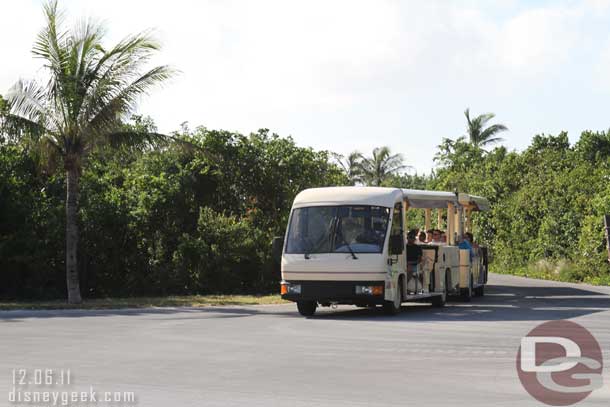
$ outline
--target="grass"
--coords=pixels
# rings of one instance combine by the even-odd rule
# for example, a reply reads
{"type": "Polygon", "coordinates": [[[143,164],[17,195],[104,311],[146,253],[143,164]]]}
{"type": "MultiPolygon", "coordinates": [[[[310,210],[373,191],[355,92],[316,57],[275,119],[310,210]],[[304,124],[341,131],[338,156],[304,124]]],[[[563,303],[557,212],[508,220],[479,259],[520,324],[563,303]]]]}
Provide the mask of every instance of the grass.
{"type": "Polygon", "coordinates": [[[194,295],[192,296],[143,297],[123,298],[110,298],[92,299],[84,300],[82,304],[69,304],[64,300],[38,301],[0,301],[0,310],[48,310],[71,309],[89,309],[93,310],[104,309],[142,308],[165,307],[201,307],[235,305],[253,305],[276,304],[289,303],[277,295],[194,295]]]}
{"type": "Polygon", "coordinates": [[[493,264],[490,265],[490,272],[505,274],[509,274],[523,277],[564,282],[579,283],[584,283],[593,285],[610,286],[610,274],[587,275],[582,273],[571,263],[567,261],[557,261],[553,262],[545,260],[541,260],[523,267],[514,267],[509,269],[493,264]]]}

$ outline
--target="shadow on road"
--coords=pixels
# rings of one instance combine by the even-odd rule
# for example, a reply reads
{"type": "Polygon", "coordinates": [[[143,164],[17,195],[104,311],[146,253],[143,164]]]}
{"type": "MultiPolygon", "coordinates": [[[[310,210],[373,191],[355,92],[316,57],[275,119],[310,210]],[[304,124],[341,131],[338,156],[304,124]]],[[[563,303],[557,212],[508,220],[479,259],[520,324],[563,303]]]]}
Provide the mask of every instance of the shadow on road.
{"type": "Polygon", "coordinates": [[[569,287],[531,287],[496,285],[487,285],[485,297],[475,297],[468,303],[457,300],[450,301],[443,309],[433,308],[426,303],[403,305],[403,310],[398,316],[386,317],[380,308],[338,310],[334,312],[322,312],[316,315],[314,319],[328,319],[347,320],[351,319],[389,321],[401,321],[405,320],[426,322],[437,321],[539,321],[566,319],[610,310],[610,296],[593,291],[569,287]]]}

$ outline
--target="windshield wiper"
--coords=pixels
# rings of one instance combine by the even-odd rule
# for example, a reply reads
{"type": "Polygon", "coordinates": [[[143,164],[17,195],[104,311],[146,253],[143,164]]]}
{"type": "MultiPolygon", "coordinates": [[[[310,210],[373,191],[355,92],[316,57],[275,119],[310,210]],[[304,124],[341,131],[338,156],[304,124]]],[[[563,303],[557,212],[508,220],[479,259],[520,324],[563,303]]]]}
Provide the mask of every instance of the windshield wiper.
{"type": "Polygon", "coordinates": [[[304,258],[309,260],[310,258],[310,254],[316,250],[319,246],[321,244],[314,245],[309,238],[306,238],[308,242],[309,249],[305,250],[304,253],[304,258]]]}
{"type": "Polygon", "coordinates": [[[341,238],[341,242],[345,244],[347,247],[353,259],[358,259],[358,258],[348,242],[346,240],[340,228],[336,228],[337,232],[335,234],[341,238]]]}
{"type": "Polygon", "coordinates": [[[313,245],[309,239],[307,237],[307,239],[309,243],[309,249],[304,251],[304,258],[308,260],[310,259],[310,255],[311,251],[313,251],[314,248],[313,245]]]}

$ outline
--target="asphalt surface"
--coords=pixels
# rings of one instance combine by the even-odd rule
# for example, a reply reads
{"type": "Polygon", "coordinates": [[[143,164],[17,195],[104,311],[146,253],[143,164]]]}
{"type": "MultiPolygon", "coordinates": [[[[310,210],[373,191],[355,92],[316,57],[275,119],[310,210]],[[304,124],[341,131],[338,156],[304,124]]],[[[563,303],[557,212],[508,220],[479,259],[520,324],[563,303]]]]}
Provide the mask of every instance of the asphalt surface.
{"type": "MultiPolygon", "coordinates": [[[[66,391],[94,389],[98,396],[103,392],[135,392],[137,406],[440,406],[541,406],[521,386],[515,370],[516,353],[522,336],[544,321],[570,319],[588,328],[601,345],[605,357],[604,388],[596,391],[579,406],[608,406],[610,399],[610,288],[550,282],[492,274],[485,298],[476,298],[470,303],[450,302],[445,308],[436,309],[424,304],[405,305],[399,317],[387,317],[379,310],[340,307],[336,310],[324,309],[313,318],[299,317],[295,305],[135,310],[79,311],[0,311],[0,405],[34,405],[8,402],[13,386],[12,369],[27,369],[27,381],[34,378],[36,368],[71,371],[71,385],[29,385],[21,391],[66,391]]],[[[97,406],[108,405],[98,400],[97,406]]]]}

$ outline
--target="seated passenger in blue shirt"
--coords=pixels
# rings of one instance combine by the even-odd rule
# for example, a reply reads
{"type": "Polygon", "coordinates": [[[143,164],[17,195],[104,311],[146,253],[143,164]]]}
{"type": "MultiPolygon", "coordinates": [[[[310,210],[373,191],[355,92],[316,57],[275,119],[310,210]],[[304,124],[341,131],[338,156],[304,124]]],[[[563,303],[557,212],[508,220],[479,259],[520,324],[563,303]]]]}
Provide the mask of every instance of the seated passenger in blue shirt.
{"type": "Polygon", "coordinates": [[[467,237],[465,233],[461,241],[457,246],[461,249],[468,249],[470,254],[470,260],[472,261],[473,258],[475,254],[474,251],[473,247],[469,240],[468,235],[467,237]]]}

